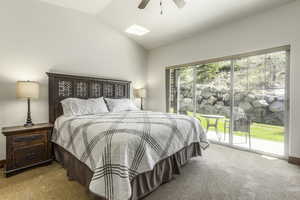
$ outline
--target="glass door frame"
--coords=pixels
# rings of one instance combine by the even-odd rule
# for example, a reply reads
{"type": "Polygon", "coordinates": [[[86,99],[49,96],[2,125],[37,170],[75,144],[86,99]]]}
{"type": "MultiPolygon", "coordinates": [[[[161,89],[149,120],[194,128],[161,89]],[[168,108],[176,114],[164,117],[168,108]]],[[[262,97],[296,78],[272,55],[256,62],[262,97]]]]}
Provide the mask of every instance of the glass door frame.
{"type": "MultiPolygon", "coordinates": [[[[290,49],[290,45],[278,47],[268,49],[232,56],[222,57],[224,58],[211,59],[204,61],[186,64],[169,67],[166,68],[166,80],[167,88],[166,86],[167,96],[166,100],[167,104],[167,112],[169,112],[170,100],[169,96],[170,92],[169,81],[170,75],[168,70],[173,69],[177,69],[183,67],[187,67],[194,66],[227,60],[231,62],[231,81],[230,96],[231,94],[230,103],[230,116],[229,141],[228,143],[216,141],[211,139],[210,142],[226,146],[237,149],[256,153],[275,157],[283,159],[287,159],[289,155],[289,150],[290,120],[290,49]],[[233,144],[233,121],[234,117],[233,113],[234,107],[234,80],[235,76],[234,71],[234,65],[236,60],[247,57],[277,52],[284,51],[286,52],[286,63],[285,86],[285,100],[284,123],[284,154],[283,156],[249,148],[241,147],[233,144]]],[[[193,84],[192,88],[193,94],[193,114],[195,117],[196,109],[196,67],[193,67],[193,84]]],[[[176,104],[178,105],[179,98],[176,98],[176,104]]],[[[177,87],[179,86],[176,80],[177,87]]],[[[178,109],[177,107],[177,113],[178,109]]]]}
{"type": "MultiPolygon", "coordinates": [[[[284,155],[279,155],[254,149],[251,149],[251,147],[249,143],[249,148],[247,148],[235,145],[233,141],[233,124],[234,116],[233,112],[234,106],[234,95],[235,97],[234,88],[234,84],[235,74],[234,69],[235,61],[238,59],[232,59],[231,62],[231,102],[230,109],[231,107],[230,116],[230,121],[229,140],[229,144],[216,141],[212,141],[210,142],[215,143],[232,147],[236,149],[243,150],[256,153],[259,154],[266,155],[283,159],[288,159],[289,153],[289,144],[290,126],[289,121],[290,123],[290,108],[289,110],[290,104],[290,49],[284,49],[286,50],[281,50],[286,52],[286,63],[285,84],[285,99],[284,103],[285,107],[284,114],[284,142],[283,140],[284,146],[284,155]]],[[[279,51],[272,51],[268,53],[277,52],[279,51]]],[[[258,54],[256,55],[260,55],[262,54],[258,54]]]]}

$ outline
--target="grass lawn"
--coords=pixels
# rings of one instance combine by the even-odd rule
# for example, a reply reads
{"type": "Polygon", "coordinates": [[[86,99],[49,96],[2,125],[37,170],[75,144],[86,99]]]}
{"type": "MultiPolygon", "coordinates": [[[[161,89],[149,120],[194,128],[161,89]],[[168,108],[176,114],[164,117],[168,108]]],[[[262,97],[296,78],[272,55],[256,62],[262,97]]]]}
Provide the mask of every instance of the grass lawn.
{"type": "MultiPolygon", "coordinates": [[[[252,123],[251,128],[251,137],[256,138],[274,141],[283,142],[284,140],[284,127],[280,126],[269,125],[265,124],[257,123],[252,123]]],[[[196,118],[200,119],[202,124],[202,126],[205,130],[207,126],[207,122],[206,119],[200,116],[200,114],[196,114],[196,118]]],[[[219,132],[224,133],[224,120],[220,120],[218,124],[218,128],[219,132]]],[[[238,132],[234,132],[235,135],[239,135],[242,136],[246,134],[239,132],[238,132]]],[[[212,127],[208,129],[213,131],[216,130],[212,127]]],[[[191,113],[187,113],[192,116],[193,114],[191,113]]],[[[212,119],[209,119],[212,120],[211,122],[215,121],[212,119]]],[[[228,128],[227,131],[228,133],[228,128]]]]}

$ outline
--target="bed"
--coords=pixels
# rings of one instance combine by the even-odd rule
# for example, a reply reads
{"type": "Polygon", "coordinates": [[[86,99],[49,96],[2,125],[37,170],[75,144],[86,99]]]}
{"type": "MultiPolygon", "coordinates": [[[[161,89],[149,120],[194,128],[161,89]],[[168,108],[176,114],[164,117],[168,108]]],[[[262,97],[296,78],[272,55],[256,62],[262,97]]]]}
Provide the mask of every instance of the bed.
{"type": "Polygon", "coordinates": [[[126,81],[58,74],[48,73],[49,79],[49,116],[50,122],[55,124],[52,137],[55,158],[67,171],[67,175],[71,180],[75,180],[86,187],[95,200],[139,200],[152,192],[162,184],[172,180],[173,176],[180,173],[180,168],[193,157],[201,156],[202,150],[209,146],[203,130],[197,119],[189,116],[147,111],[134,111],[112,112],[91,115],[73,116],[64,116],[60,102],[64,99],[74,97],[84,99],[102,97],[119,99],[120,98],[130,98],[130,82],[126,81]]]}

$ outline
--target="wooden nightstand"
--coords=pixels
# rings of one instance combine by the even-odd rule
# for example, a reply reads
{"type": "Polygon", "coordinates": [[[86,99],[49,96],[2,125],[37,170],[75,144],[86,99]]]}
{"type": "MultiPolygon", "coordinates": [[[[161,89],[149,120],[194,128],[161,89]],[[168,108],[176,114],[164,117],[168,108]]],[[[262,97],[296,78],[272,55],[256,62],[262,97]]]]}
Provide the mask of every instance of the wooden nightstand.
{"type": "Polygon", "coordinates": [[[51,163],[52,159],[52,147],[50,142],[53,125],[46,123],[44,124],[37,124],[31,127],[20,126],[3,128],[2,132],[6,137],[6,162],[4,170],[5,175],[9,176],[21,170],[38,165],[42,164],[51,163]]]}

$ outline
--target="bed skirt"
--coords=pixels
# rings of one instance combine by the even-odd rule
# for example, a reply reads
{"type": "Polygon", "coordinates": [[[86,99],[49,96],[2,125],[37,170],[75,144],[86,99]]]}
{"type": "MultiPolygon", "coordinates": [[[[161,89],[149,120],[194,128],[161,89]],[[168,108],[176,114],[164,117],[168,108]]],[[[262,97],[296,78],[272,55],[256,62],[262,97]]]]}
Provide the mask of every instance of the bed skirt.
{"type": "MultiPolygon", "coordinates": [[[[180,174],[180,167],[187,163],[192,157],[201,156],[201,149],[199,143],[194,143],[189,146],[181,150],[169,157],[163,160],[156,164],[153,170],[138,175],[133,179],[131,183],[132,191],[132,195],[130,200],[139,200],[151,193],[161,185],[170,181],[171,181],[175,174],[180,174]]],[[[55,159],[66,169],[68,178],[71,180],[75,180],[88,189],[93,173],[85,164],[80,161],[75,157],[64,149],[58,145],[54,144],[54,149],[55,159]]],[[[106,199],[95,195],[90,192],[89,193],[94,200],[106,200],[106,199]]]]}

